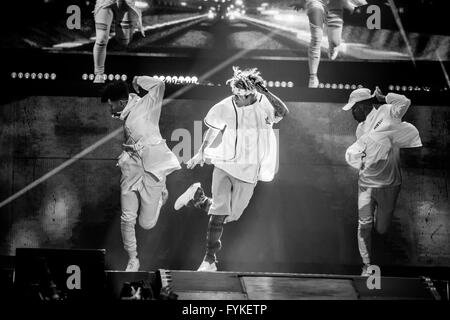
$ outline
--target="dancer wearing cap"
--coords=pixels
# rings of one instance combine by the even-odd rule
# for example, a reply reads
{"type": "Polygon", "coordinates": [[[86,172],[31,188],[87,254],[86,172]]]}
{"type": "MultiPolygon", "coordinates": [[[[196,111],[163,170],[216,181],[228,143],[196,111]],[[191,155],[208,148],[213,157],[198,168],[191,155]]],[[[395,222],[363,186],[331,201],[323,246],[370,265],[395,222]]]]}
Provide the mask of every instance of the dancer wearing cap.
{"type": "Polygon", "coordinates": [[[233,67],[234,75],[227,83],[231,88],[233,94],[213,106],[209,111],[204,120],[205,124],[209,127],[199,151],[187,164],[188,169],[192,169],[199,163],[202,167],[206,159],[210,159],[214,167],[212,182],[212,198],[208,198],[204,193],[200,183],[194,183],[175,201],[175,211],[186,205],[197,207],[210,215],[207,231],[206,244],[206,253],[198,271],[217,271],[217,258],[216,253],[221,249],[221,237],[225,223],[238,220],[249,203],[254,191],[257,181],[269,181],[273,180],[277,167],[278,148],[276,138],[272,126],[288,114],[288,109],[283,102],[264,87],[262,78],[256,68],[252,69],[241,70],[237,67],[233,67]],[[212,145],[220,134],[221,139],[217,146],[212,145]]]}
{"type": "Polygon", "coordinates": [[[139,225],[144,229],[149,230],[156,225],[161,209],[168,197],[166,186],[166,177],[171,173],[181,168],[177,158],[167,146],[160,133],[159,122],[165,87],[163,81],[146,76],[136,76],[133,80],[133,86],[138,94],[141,88],[149,92],[142,98],[133,93],[129,94],[127,84],[121,80],[107,85],[102,96],[102,102],[110,104],[112,116],[123,121],[125,141],[123,145],[123,151],[119,157],[117,164],[120,168],[122,173],[120,182],[121,192],[121,232],[124,248],[129,258],[126,271],[139,271],[140,264],[137,254],[137,245],[135,231],[135,224],[139,214],[139,225]]]}
{"type": "Polygon", "coordinates": [[[389,228],[402,182],[399,152],[400,148],[408,148],[421,147],[422,145],[418,130],[412,125],[401,120],[411,103],[405,96],[389,92],[385,97],[378,86],[373,94],[366,88],[355,89],[350,95],[349,100],[342,110],[351,110],[354,118],[359,124],[356,130],[356,142],[346,150],[345,158],[348,164],[359,170],[358,191],[358,229],[357,234],[359,251],[363,262],[362,276],[370,275],[367,269],[372,262],[371,239],[373,229],[383,235],[389,228]]]}
{"type": "Polygon", "coordinates": [[[93,83],[105,83],[104,77],[106,54],[106,48],[109,40],[110,32],[113,20],[115,21],[115,38],[118,43],[126,48],[132,39],[134,29],[138,27],[141,32],[142,36],[145,36],[142,23],[142,13],[136,6],[134,0],[97,0],[95,7],[94,14],[96,33],[96,40],[93,48],[94,68],[95,77],[93,83]]]}

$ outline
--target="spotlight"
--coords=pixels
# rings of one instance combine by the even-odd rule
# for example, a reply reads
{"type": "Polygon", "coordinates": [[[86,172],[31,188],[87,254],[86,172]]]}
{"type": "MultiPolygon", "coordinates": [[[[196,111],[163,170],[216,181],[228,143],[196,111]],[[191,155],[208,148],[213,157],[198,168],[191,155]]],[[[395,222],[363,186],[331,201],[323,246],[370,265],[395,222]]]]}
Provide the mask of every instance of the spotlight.
{"type": "Polygon", "coordinates": [[[120,80],[121,78],[120,74],[116,74],[115,76],[115,80],[120,80]]]}
{"type": "Polygon", "coordinates": [[[354,90],[358,87],[354,84],[352,84],[351,87],[352,90],[354,90]]]}
{"type": "Polygon", "coordinates": [[[121,77],[122,82],[123,81],[126,81],[127,79],[127,75],[123,74],[121,77]]]}
{"type": "Polygon", "coordinates": [[[166,76],[165,78],[165,82],[170,83],[171,83],[172,79],[170,76],[166,76]]]}
{"type": "Polygon", "coordinates": [[[325,88],[329,89],[331,86],[329,83],[326,83],[325,86],[325,88]]]}
{"type": "Polygon", "coordinates": [[[268,83],[268,87],[273,87],[274,86],[274,82],[273,81],[269,81],[268,83]]]}
{"type": "Polygon", "coordinates": [[[31,76],[30,75],[27,71],[24,75],[24,78],[27,79],[31,76]]]}
{"type": "Polygon", "coordinates": [[[16,72],[12,72],[11,75],[11,76],[14,80],[17,76],[17,73],[16,72]]]}
{"type": "Polygon", "coordinates": [[[282,81],[281,83],[281,87],[285,88],[287,85],[286,81],[282,81]]]}
{"type": "Polygon", "coordinates": [[[94,74],[89,74],[89,80],[94,80],[95,76],[94,74]]]}
{"type": "Polygon", "coordinates": [[[114,80],[114,75],[113,74],[109,74],[108,78],[110,81],[114,80]]]}
{"type": "Polygon", "coordinates": [[[402,86],[402,91],[407,91],[407,87],[406,86],[402,86]]]}
{"type": "Polygon", "coordinates": [[[36,77],[36,73],[32,73],[31,75],[31,79],[35,79],[36,77]]]}
{"type": "Polygon", "coordinates": [[[394,86],[393,85],[389,85],[388,89],[389,91],[393,91],[394,90],[394,86]]]}
{"type": "Polygon", "coordinates": [[[356,87],[358,88],[363,88],[363,86],[361,84],[356,87]]]}
{"type": "Polygon", "coordinates": [[[88,76],[89,78],[88,73],[87,75],[86,73],[82,75],[82,79],[84,80],[88,80],[88,76]]]}
{"type": "Polygon", "coordinates": [[[159,79],[159,80],[164,81],[165,79],[165,77],[164,76],[160,76],[159,79]]]}
{"type": "Polygon", "coordinates": [[[398,85],[396,85],[395,88],[396,91],[400,91],[400,86],[398,85]]]}
{"type": "Polygon", "coordinates": [[[172,82],[173,84],[177,84],[178,80],[178,77],[177,76],[173,76],[172,78],[172,82]]]}
{"type": "Polygon", "coordinates": [[[411,86],[409,86],[408,89],[409,91],[413,91],[413,87],[411,86]]]}
{"type": "Polygon", "coordinates": [[[188,75],[185,79],[185,82],[188,84],[190,84],[192,81],[191,77],[189,76],[188,75]]]}
{"type": "Polygon", "coordinates": [[[154,80],[155,79],[159,79],[159,76],[157,75],[153,75],[154,80]]]}
{"type": "Polygon", "coordinates": [[[179,79],[178,78],[180,84],[184,84],[185,83],[185,79],[184,76],[180,76],[179,79]]]}
{"type": "Polygon", "coordinates": [[[22,79],[23,75],[23,73],[21,72],[18,73],[18,78],[21,79],[22,79]]]}
{"type": "Polygon", "coordinates": [[[274,82],[275,87],[280,87],[280,81],[275,81],[275,84],[274,82]]]}
{"type": "Polygon", "coordinates": [[[47,73],[44,74],[44,79],[47,80],[49,79],[50,75],[47,73]]]}
{"type": "Polygon", "coordinates": [[[56,75],[57,74],[53,73],[50,75],[51,79],[51,80],[55,80],[56,79],[56,75]]]}
{"type": "Polygon", "coordinates": [[[198,78],[195,76],[193,76],[192,79],[192,83],[197,84],[198,84],[198,78]]]}
{"type": "Polygon", "coordinates": [[[292,81],[289,81],[287,84],[288,87],[291,88],[295,85],[294,84],[292,81]]]}
{"type": "Polygon", "coordinates": [[[351,89],[350,88],[350,85],[349,84],[345,84],[344,88],[347,90],[351,89]]]}
{"type": "Polygon", "coordinates": [[[319,83],[319,88],[323,89],[325,86],[323,83],[319,83]]]}
{"type": "Polygon", "coordinates": [[[341,91],[344,87],[344,85],[342,84],[338,84],[338,89],[341,89],[341,91]]]}
{"type": "Polygon", "coordinates": [[[332,89],[337,89],[337,84],[333,83],[331,86],[332,89]]]}

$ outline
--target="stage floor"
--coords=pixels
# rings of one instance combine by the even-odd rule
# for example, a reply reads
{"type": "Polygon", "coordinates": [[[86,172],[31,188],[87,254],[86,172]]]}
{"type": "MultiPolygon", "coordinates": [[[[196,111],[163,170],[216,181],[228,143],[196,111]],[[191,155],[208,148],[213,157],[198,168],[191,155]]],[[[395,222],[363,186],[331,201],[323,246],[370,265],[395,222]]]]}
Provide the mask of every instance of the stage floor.
{"type": "Polygon", "coordinates": [[[162,287],[168,287],[177,295],[179,300],[370,300],[374,299],[393,300],[431,300],[440,299],[435,289],[423,278],[406,278],[380,277],[379,289],[369,289],[368,278],[358,276],[332,275],[261,273],[213,272],[179,271],[175,270],[159,270],[162,287]]]}

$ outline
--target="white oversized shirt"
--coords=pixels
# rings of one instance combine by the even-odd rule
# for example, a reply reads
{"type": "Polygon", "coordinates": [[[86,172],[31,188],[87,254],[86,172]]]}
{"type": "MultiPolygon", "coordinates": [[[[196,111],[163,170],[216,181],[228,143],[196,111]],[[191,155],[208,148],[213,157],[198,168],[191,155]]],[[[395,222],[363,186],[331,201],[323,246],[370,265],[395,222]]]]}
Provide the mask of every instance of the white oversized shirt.
{"type": "Polygon", "coordinates": [[[125,137],[124,150],[119,158],[119,164],[130,159],[129,151],[134,155],[138,155],[145,170],[154,174],[157,178],[161,180],[170,173],[181,168],[178,159],[167,146],[165,141],[160,134],[159,126],[159,122],[165,86],[163,81],[146,76],[142,76],[137,79],[138,85],[148,92],[145,96],[141,98],[136,94],[133,93],[129,95],[128,103],[120,115],[120,119],[124,121],[124,133],[125,137]]]}
{"type": "Polygon", "coordinates": [[[359,185],[366,187],[383,187],[400,185],[402,181],[401,175],[399,149],[404,148],[420,147],[422,145],[418,131],[412,124],[406,122],[402,122],[401,119],[409,107],[411,102],[405,96],[393,93],[389,93],[386,97],[387,104],[382,105],[378,109],[374,109],[370,112],[365,121],[359,124],[356,130],[357,141],[347,149],[345,157],[348,164],[355,168],[359,169],[359,185]]]}
{"type": "Polygon", "coordinates": [[[211,108],[204,120],[205,124],[209,127],[221,131],[221,142],[217,145],[213,145],[205,149],[205,153],[206,157],[212,159],[212,163],[232,176],[240,180],[250,183],[255,183],[259,180],[264,181],[272,181],[277,170],[278,152],[278,147],[277,140],[272,125],[282,119],[276,117],[274,108],[265,96],[258,93],[256,96],[256,102],[251,105],[242,107],[238,107],[233,100],[233,96],[226,98],[211,108]]]}

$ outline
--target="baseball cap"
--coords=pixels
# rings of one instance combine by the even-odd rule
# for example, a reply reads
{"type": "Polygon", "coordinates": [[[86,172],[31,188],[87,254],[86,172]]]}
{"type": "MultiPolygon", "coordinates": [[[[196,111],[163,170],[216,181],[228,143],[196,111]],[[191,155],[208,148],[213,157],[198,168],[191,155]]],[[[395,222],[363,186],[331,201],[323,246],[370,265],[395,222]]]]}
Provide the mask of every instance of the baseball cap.
{"type": "Polygon", "coordinates": [[[355,103],[366,100],[371,99],[376,94],[371,94],[371,90],[367,88],[360,88],[351,92],[348,102],[342,109],[346,111],[349,110],[353,107],[355,103]]]}

